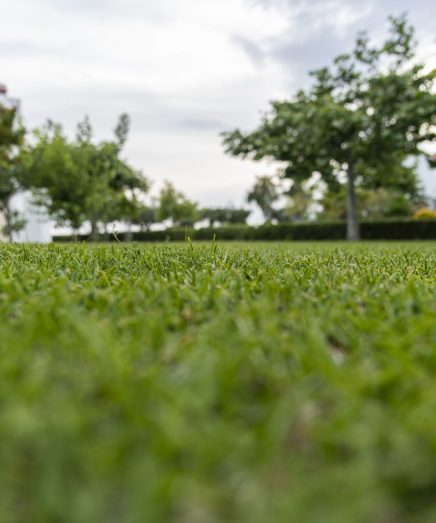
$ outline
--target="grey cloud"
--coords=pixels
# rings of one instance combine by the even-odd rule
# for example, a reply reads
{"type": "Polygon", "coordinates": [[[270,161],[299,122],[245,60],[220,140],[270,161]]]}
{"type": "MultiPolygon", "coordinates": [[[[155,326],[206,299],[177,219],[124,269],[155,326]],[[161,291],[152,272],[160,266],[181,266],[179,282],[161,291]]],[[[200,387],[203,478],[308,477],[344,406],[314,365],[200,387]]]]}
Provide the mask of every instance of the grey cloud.
{"type": "Polygon", "coordinates": [[[232,35],[232,42],[241,48],[252,61],[256,65],[262,63],[264,56],[264,54],[261,48],[254,42],[246,38],[241,35],[232,35]]]}
{"type": "Polygon", "coordinates": [[[369,36],[376,36],[385,30],[386,22],[389,15],[397,16],[406,12],[412,24],[418,28],[418,38],[423,35],[427,35],[434,30],[434,16],[436,12],[432,0],[397,0],[371,1],[367,5],[370,9],[359,18],[351,22],[339,32],[334,30],[336,13],[340,8],[361,7],[363,3],[359,0],[252,0],[265,6],[281,6],[288,14],[290,21],[290,31],[279,36],[272,45],[270,52],[270,57],[285,65],[289,73],[289,84],[301,86],[308,82],[308,71],[328,65],[335,56],[347,50],[352,48],[357,31],[368,30],[369,36]],[[296,27],[301,33],[301,38],[292,33],[292,27],[296,27]]]}
{"type": "Polygon", "coordinates": [[[128,112],[132,117],[132,132],[168,132],[172,131],[181,132],[204,132],[215,135],[227,126],[222,120],[215,118],[213,114],[199,110],[194,110],[195,100],[185,100],[183,104],[174,103],[173,98],[141,90],[130,90],[114,89],[108,86],[99,89],[86,87],[65,89],[60,92],[40,95],[39,99],[43,106],[49,105],[44,98],[50,98],[50,104],[54,112],[48,116],[43,110],[38,112],[44,120],[47,116],[58,121],[58,114],[62,114],[62,121],[66,122],[69,130],[73,129],[77,121],[87,114],[96,122],[101,130],[109,130],[113,128],[118,114],[122,112],[128,112]],[[84,98],[89,100],[89,103],[84,103],[84,98]],[[65,100],[70,102],[65,106],[65,100]]]}
{"type": "Polygon", "coordinates": [[[337,55],[344,50],[344,40],[334,35],[327,34],[317,34],[307,42],[288,42],[285,40],[277,42],[273,49],[272,53],[275,58],[289,66],[291,70],[300,72],[303,71],[307,72],[315,68],[321,67],[325,64],[328,57],[337,55]]]}

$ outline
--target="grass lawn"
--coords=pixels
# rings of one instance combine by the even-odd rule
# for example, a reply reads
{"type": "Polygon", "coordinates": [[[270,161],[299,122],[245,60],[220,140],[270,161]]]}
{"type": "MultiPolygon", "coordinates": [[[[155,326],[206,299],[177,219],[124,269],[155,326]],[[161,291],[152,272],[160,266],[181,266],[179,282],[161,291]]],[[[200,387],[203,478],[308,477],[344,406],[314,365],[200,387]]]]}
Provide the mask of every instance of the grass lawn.
{"type": "Polygon", "coordinates": [[[0,523],[295,523],[434,523],[436,519],[436,243],[382,244],[204,244],[186,245],[43,246],[0,245],[0,523]]]}

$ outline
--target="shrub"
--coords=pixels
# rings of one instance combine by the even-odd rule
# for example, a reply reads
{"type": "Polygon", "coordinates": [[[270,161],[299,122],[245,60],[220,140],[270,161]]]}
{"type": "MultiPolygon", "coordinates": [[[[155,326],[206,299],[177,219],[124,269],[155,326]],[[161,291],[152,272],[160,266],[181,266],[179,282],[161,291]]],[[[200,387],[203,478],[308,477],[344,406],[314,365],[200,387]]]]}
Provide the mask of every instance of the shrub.
{"type": "Polygon", "coordinates": [[[425,220],[436,220],[436,210],[433,210],[429,208],[421,208],[414,214],[414,218],[416,219],[425,220]]]}
{"type": "MultiPolygon", "coordinates": [[[[346,235],[346,226],[344,222],[317,222],[313,223],[283,224],[274,225],[268,224],[257,227],[253,227],[246,225],[231,225],[214,228],[210,227],[198,229],[180,228],[174,228],[158,231],[150,231],[136,232],[132,234],[133,241],[146,242],[184,241],[186,237],[199,241],[211,241],[215,235],[218,240],[225,241],[282,241],[286,240],[301,241],[326,241],[344,240],[346,235]]],[[[436,219],[402,220],[369,221],[361,223],[361,234],[363,240],[429,240],[436,239],[436,219]]],[[[53,241],[60,242],[74,241],[72,236],[55,236],[53,241]]],[[[127,233],[119,233],[116,237],[121,241],[127,241],[127,233]]],[[[80,236],[79,241],[88,241],[90,236],[80,236]]],[[[99,241],[107,241],[107,237],[100,235],[99,241]]],[[[111,235],[109,241],[116,241],[115,236],[111,235]]]]}

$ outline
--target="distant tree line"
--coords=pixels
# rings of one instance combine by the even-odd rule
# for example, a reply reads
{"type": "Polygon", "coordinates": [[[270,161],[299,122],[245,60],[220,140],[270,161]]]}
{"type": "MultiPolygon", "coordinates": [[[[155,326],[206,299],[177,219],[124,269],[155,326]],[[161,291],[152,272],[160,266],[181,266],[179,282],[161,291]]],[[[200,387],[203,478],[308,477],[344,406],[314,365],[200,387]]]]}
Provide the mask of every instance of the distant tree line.
{"type": "Polygon", "coordinates": [[[61,126],[49,120],[42,128],[27,134],[15,109],[0,108],[0,208],[6,219],[6,234],[11,238],[13,232],[21,229],[25,223],[23,218],[10,210],[10,200],[17,191],[32,190],[34,204],[45,210],[50,218],[59,226],[67,226],[76,232],[88,223],[90,237],[95,238],[102,233],[111,234],[110,224],[122,221],[130,231],[133,225],[147,231],[153,224],[164,223],[177,226],[191,226],[201,221],[211,225],[244,224],[250,214],[249,210],[230,207],[216,208],[202,208],[195,202],[189,199],[170,182],[165,182],[157,197],[150,197],[152,182],[140,171],[131,166],[122,154],[129,135],[130,121],[128,114],[122,114],[117,122],[112,141],[95,142],[92,126],[88,117],[78,124],[75,139],[69,140],[61,126]]]}
{"type": "MultiPolygon", "coordinates": [[[[86,117],[77,126],[75,137],[69,140],[61,126],[49,121],[40,129],[27,134],[15,110],[0,108],[0,209],[5,217],[5,232],[9,237],[25,225],[24,217],[10,209],[10,199],[17,191],[32,190],[34,203],[45,210],[58,226],[69,226],[75,235],[87,224],[89,237],[94,238],[111,235],[111,224],[122,222],[129,233],[133,227],[146,232],[155,224],[191,227],[200,222],[210,227],[246,223],[252,209],[230,207],[202,208],[167,180],[156,197],[149,196],[152,182],[140,171],[132,167],[122,155],[129,134],[130,120],[127,114],[120,115],[111,140],[96,143],[90,119],[86,117]]],[[[296,223],[308,221],[342,220],[346,218],[346,189],[342,183],[333,189],[318,175],[305,180],[294,179],[290,182],[282,171],[275,176],[259,176],[246,196],[247,203],[257,206],[264,216],[265,223],[296,223]]],[[[416,163],[393,162],[388,172],[375,172],[356,187],[359,202],[358,213],[359,219],[375,219],[407,217],[423,207],[426,200],[416,172],[416,163]]],[[[417,217],[429,218],[435,215],[420,211],[417,217]]]]}
{"type": "MultiPolygon", "coordinates": [[[[276,176],[259,176],[247,195],[247,203],[258,206],[266,223],[347,220],[347,239],[354,240],[360,238],[359,221],[366,219],[388,219],[411,216],[425,206],[426,198],[417,175],[417,162],[410,160],[424,154],[422,146],[436,139],[436,97],[434,88],[436,73],[413,61],[416,48],[413,29],[404,16],[390,19],[390,34],[380,46],[372,46],[366,33],[360,34],[351,53],[338,56],[331,67],[312,72],[314,81],[310,89],[298,92],[290,101],[275,101],[257,129],[248,133],[236,130],[223,134],[225,151],[232,155],[255,160],[270,159],[282,165],[276,176]]],[[[73,140],[67,137],[61,126],[50,121],[33,133],[26,133],[15,109],[0,107],[0,208],[5,218],[5,232],[9,237],[24,225],[24,218],[10,208],[11,197],[20,190],[31,190],[36,204],[44,209],[57,225],[70,227],[75,232],[88,224],[90,237],[111,233],[110,225],[121,221],[130,232],[133,226],[146,231],[155,224],[190,226],[203,221],[210,226],[246,223],[251,209],[227,207],[219,208],[202,208],[169,182],[165,182],[156,198],[150,195],[152,182],[124,158],[123,153],[130,131],[130,119],[126,113],[119,117],[111,140],[96,142],[89,117],[79,123],[73,140]]],[[[429,211],[419,212],[417,217],[430,217],[429,211]]],[[[429,157],[429,166],[435,167],[434,157],[429,157]]]]}

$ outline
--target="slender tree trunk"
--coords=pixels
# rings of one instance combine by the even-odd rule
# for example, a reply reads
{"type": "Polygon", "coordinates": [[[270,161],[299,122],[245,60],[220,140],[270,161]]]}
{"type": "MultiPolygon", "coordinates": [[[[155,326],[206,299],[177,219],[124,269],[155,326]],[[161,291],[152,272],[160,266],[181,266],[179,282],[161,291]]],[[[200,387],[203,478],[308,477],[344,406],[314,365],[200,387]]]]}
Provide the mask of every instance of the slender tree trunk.
{"type": "Polygon", "coordinates": [[[347,176],[347,241],[356,241],[360,240],[360,229],[358,220],[358,216],[357,201],[355,189],[355,174],[352,165],[349,165],[347,176]]]}
{"type": "Polygon", "coordinates": [[[12,233],[13,233],[12,229],[11,216],[11,212],[9,203],[9,199],[4,204],[4,215],[6,223],[6,234],[8,238],[9,242],[13,243],[13,237],[12,233]]]}
{"type": "Polygon", "coordinates": [[[133,238],[132,229],[132,224],[130,220],[127,223],[127,229],[126,240],[130,242],[131,242],[133,238]]]}
{"type": "Polygon", "coordinates": [[[98,240],[98,232],[97,221],[94,219],[92,219],[91,222],[91,236],[90,234],[91,240],[95,241],[98,240]]]}
{"type": "Polygon", "coordinates": [[[108,228],[109,223],[105,223],[104,226],[104,240],[105,242],[109,242],[110,240],[110,232],[108,228]]]}

